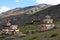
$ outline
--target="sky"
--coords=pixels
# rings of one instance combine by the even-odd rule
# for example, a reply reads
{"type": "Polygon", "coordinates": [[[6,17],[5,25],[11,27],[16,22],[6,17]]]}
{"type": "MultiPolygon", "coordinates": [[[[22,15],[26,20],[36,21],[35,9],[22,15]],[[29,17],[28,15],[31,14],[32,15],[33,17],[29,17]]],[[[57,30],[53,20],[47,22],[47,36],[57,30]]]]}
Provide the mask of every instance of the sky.
{"type": "Polygon", "coordinates": [[[24,7],[36,5],[44,3],[46,4],[50,4],[55,5],[60,4],[60,0],[0,0],[0,13],[3,12],[7,11],[11,9],[13,9],[17,7],[24,7]]]}

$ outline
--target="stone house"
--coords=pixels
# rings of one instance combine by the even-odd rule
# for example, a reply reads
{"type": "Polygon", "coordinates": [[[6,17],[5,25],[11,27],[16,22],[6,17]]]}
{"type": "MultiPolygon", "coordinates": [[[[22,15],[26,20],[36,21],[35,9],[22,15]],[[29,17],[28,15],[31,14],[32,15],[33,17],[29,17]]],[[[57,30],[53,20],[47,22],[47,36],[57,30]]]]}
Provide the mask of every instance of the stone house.
{"type": "Polygon", "coordinates": [[[44,31],[52,29],[55,27],[55,24],[53,24],[53,19],[50,18],[52,17],[48,15],[44,17],[46,18],[44,19],[43,20],[43,25],[42,23],[40,28],[42,32],[43,31],[44,31]]]}
{"type": "Polygon", "coordinates": [[[13,25],[10,23],[10,19],[7,19],[6,22],[6,24],[2,26],[3,28],[2,27],[2,32],[3,34],[7,34],[11,35],[14,34],[19,33],[18,25],[13,25]]]}

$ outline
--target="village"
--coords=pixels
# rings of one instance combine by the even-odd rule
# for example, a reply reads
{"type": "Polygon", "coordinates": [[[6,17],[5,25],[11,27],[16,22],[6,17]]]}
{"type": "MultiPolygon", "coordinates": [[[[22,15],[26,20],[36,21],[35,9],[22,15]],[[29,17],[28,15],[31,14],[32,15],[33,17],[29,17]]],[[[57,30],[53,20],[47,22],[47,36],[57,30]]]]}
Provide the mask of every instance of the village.
{"type": "MultiPolygon", "coordinates": [[[[17,37],[25,37],[26,35],[28,35],[28,34],[31,35],[31,34],[36,34],[36,33],[46,32],[46,31],[50,31],[54,29],[57,29],[58,27],[54,24],[54,20],[51,17],[50,15],[46,15],[42,21],[42,23],[41,24],[39,24],[40,26],[39,25],[37,30],[33,29],[33,26],[32,26],[32,30],[31,29],[25,30],[23,29],[26,32],[24,33],[20,30],[25,27],[24,27],[19,28],[18,25],[14,25],[11,23],[11,20],[9,18],[5,20],[5,24],[2,25],[2,29],[0,33],[0,35],[7,35],[10,36],[9,38],[11,39],[11,36],[16,35],[17,37]]],[[[33,22],[40,22],[40,20],[33,20],[33,22]]],[[[30,24],[31,25],[31,24],[30,24]]],[[[33,25],[33,24],[32,24],[33,25]]],[[[8,37],[7,38],[8,38],[8,37]]]]}
{"type": "Polygon", "coordinates": [[[53,1],[49,0],[0,0],[0,40],[60,40],[60,1],[58,0],[51,0],[53,1]]]}
{"type": "MultiPolygon", "coordinates": [[[[23,34],[19,29],[18,25],[13,25],[11,24],[11,20],[9,19],[7,19],[6,18],[5,23],[6,24],[2,25],[2,34],[5,34],[12,35],[21,33],[22,36],[22,34],[25,35],[27,34],[23,34]]],[[[51,16],[47,15],[47,17],[46,15],[42,21],[43,22],[40,27],[37,31],[41,31],[39,32],[44,31],[45,31],[53,29],[57,28],[56,27],[56,25],[52,22],[55,20],[51,19],[51,16]]],[[[29,33],[34,32],[37,30],[30,30],[27,32],[31,32],[29,33]]]]}

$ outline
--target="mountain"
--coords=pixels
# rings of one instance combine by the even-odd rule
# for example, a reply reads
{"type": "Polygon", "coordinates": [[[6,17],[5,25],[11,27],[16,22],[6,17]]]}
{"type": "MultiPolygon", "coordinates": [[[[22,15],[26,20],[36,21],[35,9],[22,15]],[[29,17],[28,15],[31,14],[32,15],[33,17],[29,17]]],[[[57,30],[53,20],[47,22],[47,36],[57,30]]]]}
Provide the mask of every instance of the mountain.
{"type": "Polygon", "coordinates": [[[36,13],[31,16],[32,18],[36,18],[37,15],[38,18],[42,18],[47,15],[53,16],[51,17],[56,21],[60,21],[60,4],[57,5],[55,5],[43,10],[36,13]]]}
{"type": "MultiPolygon", "coordinates": [[[[12,24],[16,24],[19,25],[19,28],[21,33],[22,32],[27,34],[25,37],[16,36],[15,34],[14,36],[10,36],[10,38],[6,38],[9,37],[9,36],[6,36],[5,35],[3,36],[3,35],[0,35],[0,36],[2,36],[2,37],[0,37],[1,39],[6,39],[6,40],[10,39],[11,37],[13,37],[14,39],[19,40],[21,39],[21,40],[59,40],[60,39],[60,4],[57,5],[54,5],[54,6],[49,6],[49,7],[45,8],[46,6],[44,7],[45,9],[43,9],[36,12],[34,11],[34,12],[31,12],[31,14],[28,11],[30,11],[35,9],[32,9],[32,6],[27,8],[27,9],[21,12],[21,11],[15,13],[15,11],[14,11],[12,9],[13,13],[11,13],[7,11],[8,12],[8,14],[5,14],[4,13],[0,15],[0,24],[1,22],[4,23],[7,18],[10,18],[12,20],[12,24]],[[26,25],[26,23],[31,23],[33,19],[40,19],[42,21],[42,20],[46,15],[49,15],[52,16],[52,18],[54,19],[55,22],[59,22],[59,23],[56,23],[59,24],[58,28],[47,31],[44,31],[44,32],[38,32],[37,31],[35,32],[35,30],[37,30],[37,29],[40,30],[39,28],[40,28],[40,25],[37,24],[32,24],[32,25],[26,25]],[[29,31],[29,34],[26,33],[29,31]],[[23,27],[20,27],[20,26],[23,26],[23,27]],[[25,24],[26,26],[24,26],[25,24]],[[32,33],[30,31],[32,31],[32,33]],[[30,9],[31,9],[31,10],[30,9]],[[23,12],[24,12],[24,13],[23,12]],[[30,31],[29,30],[30,30],[30,31]],[[33,30],[33,31],[32,31],[33,30]]],[[[39,7],[42,7],[40,5],[38,5],[39,7]]],[[[35,8],[34,6],[33,8],[35,8]]],[[[45,5],[45,4],[44,4],[45,5]]],[[[37,7],[37,6],[36,6],[37,7]]],[[[19,9],[19,8],[18,8],[19,9]]],[[[21,8],[20,8],[21,9],[21,8]]],[[[15,9],[14,9],[15,10],[15,9]]],[[[1,25],[0,25],[1,26],[1,25]]],[[[19,35],[19,34],[18,35],[19,35]]]]}
{"type": "MultiPolygon", "coordinates": [[[[21,23],[26,23],[24,24],[32,22],[33,19],[40,19],[42,22],[42,20],[46,15],[50,15],[54,20],[54,22],[60,22],[60,4],[56,5],[55,5],[47,8],[41,11],[39,11],[31,15],[28,15],[27,18],[23,18],[22,20],[25,20],[21,23]]],[[[26,15],[27,15],[27,14],[26,13],[26,15]]]]}
{"type": "Polygon", "coordinates": [[[37,12],[45,9],[53,5],[44,4],[40,4],[38,5],[32,6],[21,8],[18,7],[18,8],[13,9],[6,12],[3,12],[2,15],[0,15],[1,16],[7,17],[12,15],[16,15],[25,14],[33,14],[37,12]]]}
{"type": "MultiPolygon", "coordinates": [[[[12,20],[12,24],[17,24],[21,26],[21,25],[25,25],[27,23],[31,23],[33,18],[30,18],[38,12],[46,9],[52,6],[53,5],[43,4],[38,4],[40,5],[31,6],[23,8],[16,8],[3,13],[0,15],[0,22],[1,20],[3,24],[4,22],[6,19],[6,18],[10,18],[12,20]]],[[[34,17],[36,17],[35,15],[34,17]]],[[[38,15],[37,14],[37,16],[38,16],[38,15]]]]}

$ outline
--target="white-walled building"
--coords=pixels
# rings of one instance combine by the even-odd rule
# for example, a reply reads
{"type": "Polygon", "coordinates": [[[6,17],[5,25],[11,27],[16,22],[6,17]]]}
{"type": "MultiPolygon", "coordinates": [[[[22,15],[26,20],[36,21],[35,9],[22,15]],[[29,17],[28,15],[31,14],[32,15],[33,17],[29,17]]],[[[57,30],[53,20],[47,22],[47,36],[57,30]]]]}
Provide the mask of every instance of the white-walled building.
{"type": "Polygon", "coordinates": [[[6,22],[7,23],[3,26],[2,31],[3,34],[7,34],[11,35],[14,34],[19,33],[18,25],[13,25],[11,24],[9,19],[7,19],[6,22]]]}
{"type": "Polygon", "coordinates": [[[50,18],[52,17],[48,15],[44,17],[46,18],[44,19],[43,20],[43,24],[41,24],[41,29],[40,27],[41,31],[45,31],[51,29],[53,29],[55,26],[55,24],[53,24],[53,19],[50,18]]]}

